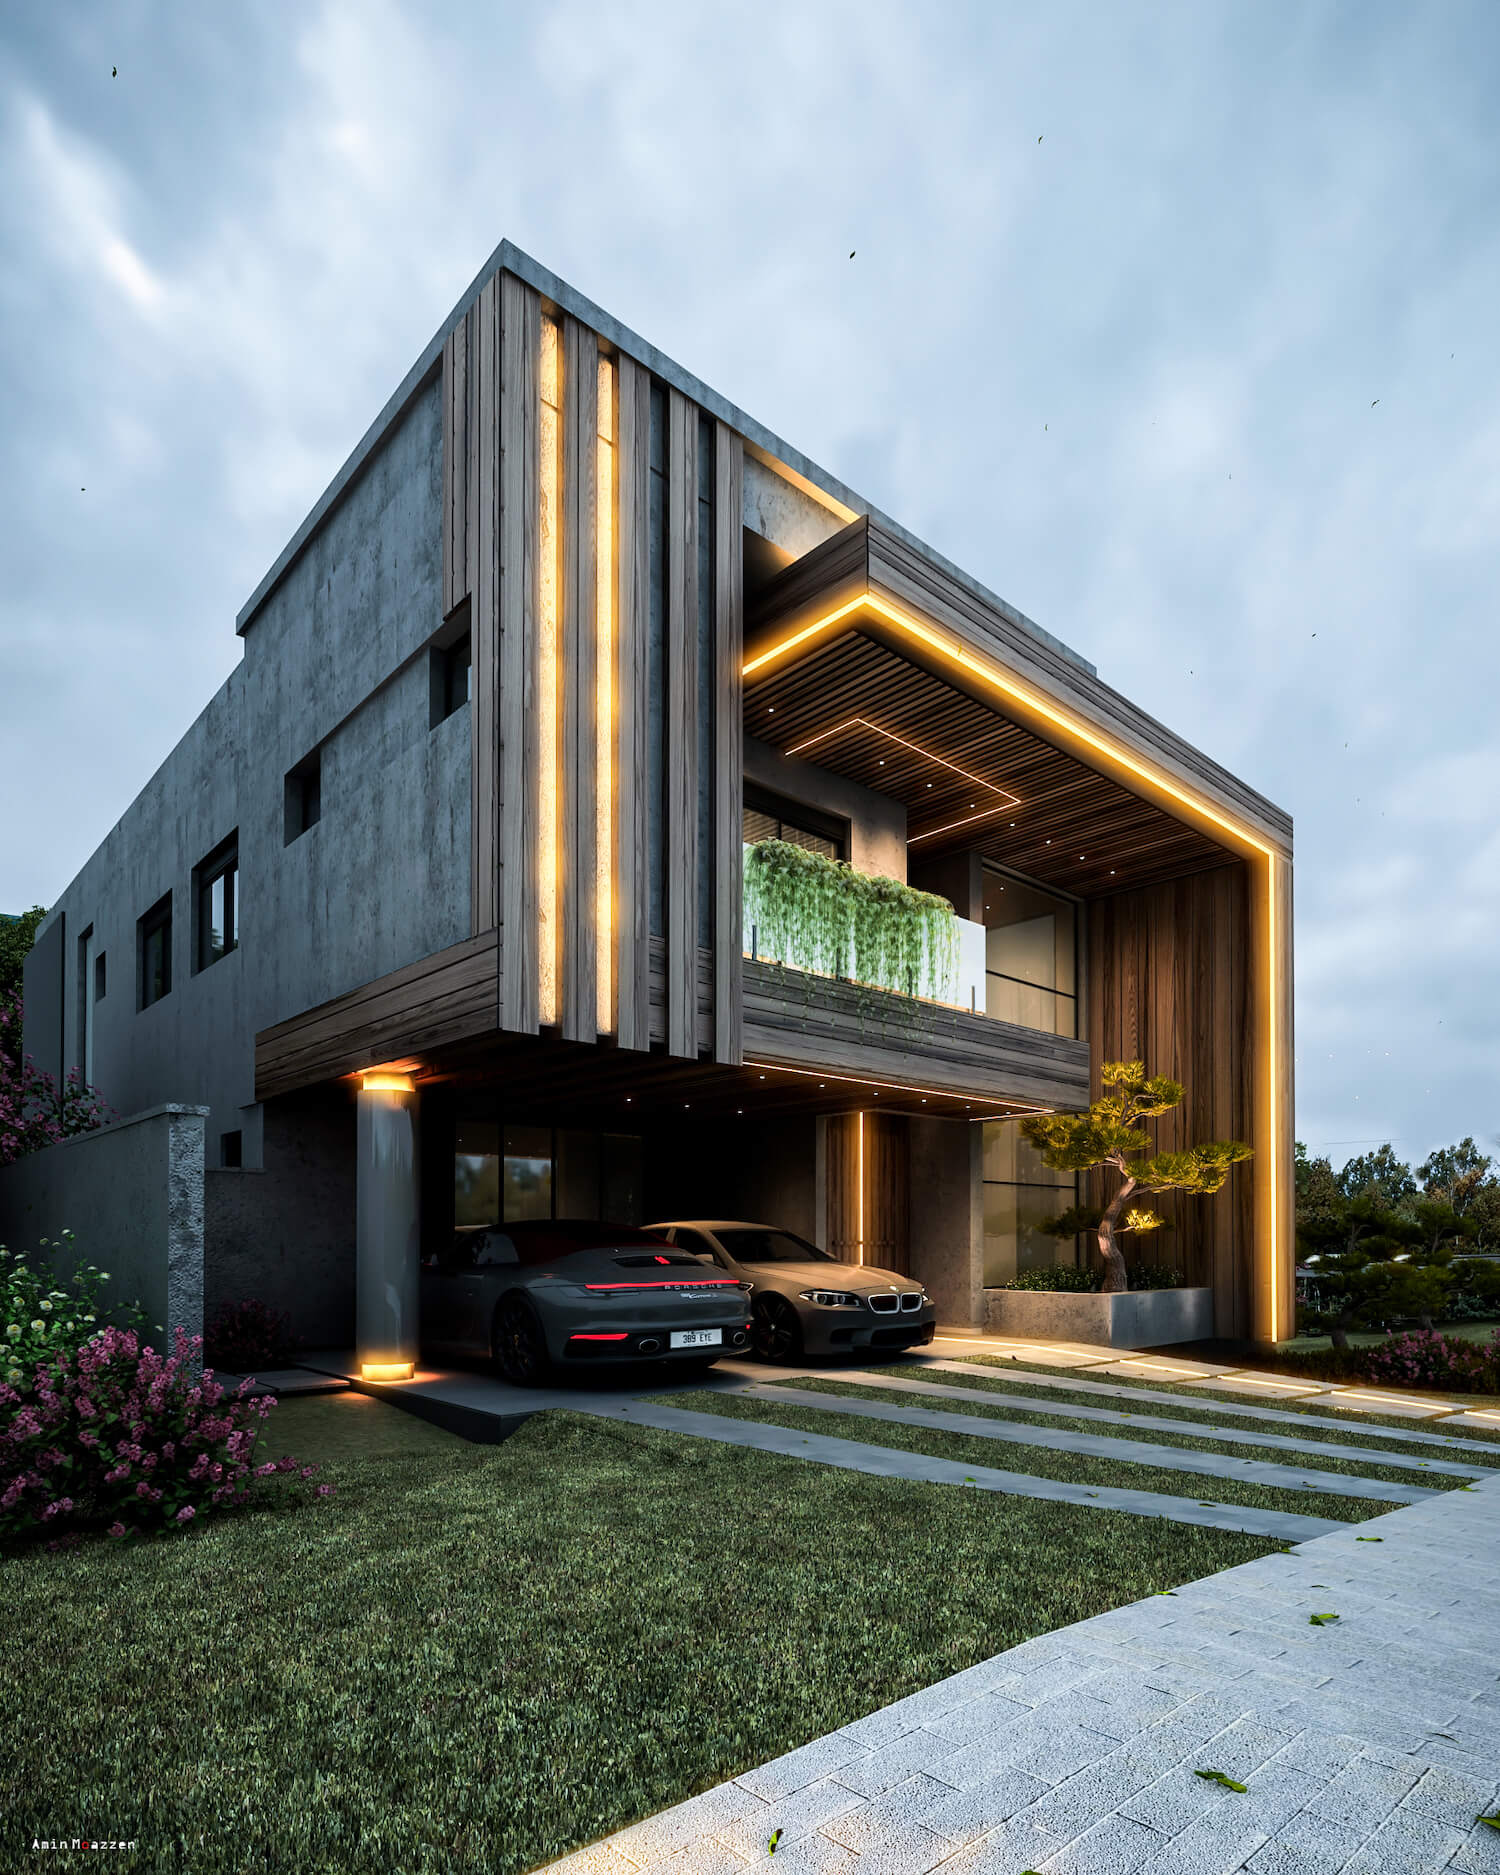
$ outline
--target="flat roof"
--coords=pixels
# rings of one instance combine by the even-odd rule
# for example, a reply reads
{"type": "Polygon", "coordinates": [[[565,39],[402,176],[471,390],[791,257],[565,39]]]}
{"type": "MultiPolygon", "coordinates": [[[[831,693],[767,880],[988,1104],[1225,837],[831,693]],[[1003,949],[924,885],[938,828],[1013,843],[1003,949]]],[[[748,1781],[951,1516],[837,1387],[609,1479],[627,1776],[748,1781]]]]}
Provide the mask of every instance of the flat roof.
{"type": "Polygon", "coordinates": [[[1096,667],[890,517],[870,505],[846,485],[720,395],[508,241],[501,241],[236,616],[236,632],[242,635],[315,532],[346,493],[386,435],[441,366],[441,354],[447,338],[477,300],[484,282],[501,269],[517,275],[560,309],[572,314],[622,351],[741,434],[753,452],[773,467],[785,468],[854,516],[869,515],[1011,621],[1094,676],[1096,667]]]}

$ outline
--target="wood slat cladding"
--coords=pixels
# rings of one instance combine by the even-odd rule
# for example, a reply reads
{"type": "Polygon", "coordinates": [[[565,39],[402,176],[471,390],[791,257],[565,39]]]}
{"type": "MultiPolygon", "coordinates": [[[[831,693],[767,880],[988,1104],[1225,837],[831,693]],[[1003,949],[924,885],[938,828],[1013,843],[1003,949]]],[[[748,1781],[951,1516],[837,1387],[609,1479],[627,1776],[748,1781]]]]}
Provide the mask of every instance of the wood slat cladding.
{"type": "Polygon", "coordinates": [[[669,392],[668,478],[668,569],[666,711],[667,791],[666,846],[667,1048],[672,1055],[696,1056],[696,983],[698,864],[698,509],[698,412],[675,388],[669,392]]]}
{"type": "Polygon", "coordinates": [[[559,964],[561,1033],[568,1040],[593,1041],[597,1034],[596,926],[596,778],[598,763],[596,701],[597,564],[597,421],[598,349],[595,334],[573,318],[563,320],[562,576],[560,593],[559,680],[562,731],[558,781],[560,795],[558,880],[561,903],[559,964]]]}
{"type": "Polygon", "coordinates": [[[617,726],[615,916],[617,1040],[621,1048],[641,1051],[649,1046],[650,886],[649,824],[647,787],[648,689],[650,416],[650,374],[623,353],[618,358],[617,494],[616,722],[617,726]]]}
{"type": "Polygon", "coordinates": [[[826,1129],[827,1248],[832,1255],[847,1263],[885,1268],[903,1275],[909,1271],[909,1128],[904,1116],[865,1111],[829,1116],[826,1129]]]}
{"type": "MultiPolygon", "coordinates": [[[[539,575],[541,302],[538,293],[506,272],[498,280],[499,326],[498,409],[492,420],[482,402],[483,436],[498,438],[499,789],[495,810],[500,829],[496,862],[504,940],[499,985],[500,1024],[510,1031],[533,1032],[539,1021],[538,908],[539,777],[539,575]]],[[[481,472],[495,452],[480,450],[481,472]]]]}
{"type": "Polygon", "coordinates": [[[1086,897],[1223,864],[1228,856],[1220,844],[1068,754],[861,630],[851,629],[744,688],[744,732],[902,801],[907,808],[911,858],[926,860],[947,852],[971,850],[1046,884],[1086,897]],[[1005,803],[942,767],[950,761],[1018,804],[996,813],[1005,803]],[[916,746],[915,751],[890,741],[892,734],[916,746]]]}
{"type": "Polygon", "coordinates": [[[1087,1043],[844,982],[744,960],[744,1058],[856,1077],[868,1075],[871,1085],[902,1084],[919,1090],[914,1098],[899,1093],[895,1085],[882,1085],[879,1099],[921,1108],[921,1093],[944,1093],[996,1113],[1016,1108],[1073,1108],[1088,1103],[1090,1049],[1087,1043]]]}
{"type": "Polygon", "coordinates": [[[714,837],[715,851],[713,941],[715,964],[713,992],[715,1059],[725,1062],[739,1062],[743,1052],[743,1015],[741,975],[743,904],[743,756],[741,674],[743,630],[742,501],[743,448],[740,437],[722,422],[715,424],[714,525],[715,605],[714,632],[714,837]]]}
{"type": "Polygon", "coordinates": [[[341,1075],[494,1031],[499,934],[492,930],[398,970],[259,1033],[255,1039],[255,1098],[259,1101],[341,1075]]]}
{"type": "MultiPolygon", "coordinates": [[[[1286,814],[1085,670],[1064,657],[867,517],[862,517],[769,582],[759,593],[747,627],[747,649],[752,660],[771,643],[812,624],[860,596],[862,559],[864,591],[876,602],[927,623],[933,659],[940,641],[971,648],[1137,756],[1221,808],[1277,846],[1290,848],[1291,822],[1286,814]]],[[[873,609],[849,616],[877,636],[895,629],[873,609]]],[[[944,659],[939,666],[944,679],[962,688],[969,684],[961,669],[944,659]]],[[[902,653],[923,662],[919,642],[901,633],[902,653]]],[[[993,694],[984,691],[980,699],[993,704],[993,694]]]]}
{"type": "MultiPolygon", "coordinates": [[[[1211,1139],[1254,1140],[1254,1000],[1250,993],[1250,894],[1246,867],[1236,862],[1186,878],[1101,899],[1088,908],[1090,958],[1089,1025],[1094,1041],[1090,1097],[1099,1098],[1101,1062],[1136,1059],[1183,1084],[1186,1094],[1179,1110],[1144,1124],[1161,1151],[1211,1139]]],[[[1195,1281],[1215,1286],[1216,1334],[1233,1338],[1252,1333],[1255,1225],[1253,1161],[1233,1168],[1224,1190],[1215,1196],[1162,1195],[1149,1201],[1172,1228],[1138,1250],[1141,1260],[1171,1262],[1195,1281]]],[[[1084,1202],[1104,1203],[1109,1181],[1087,1178],[1084,1202]]]]}

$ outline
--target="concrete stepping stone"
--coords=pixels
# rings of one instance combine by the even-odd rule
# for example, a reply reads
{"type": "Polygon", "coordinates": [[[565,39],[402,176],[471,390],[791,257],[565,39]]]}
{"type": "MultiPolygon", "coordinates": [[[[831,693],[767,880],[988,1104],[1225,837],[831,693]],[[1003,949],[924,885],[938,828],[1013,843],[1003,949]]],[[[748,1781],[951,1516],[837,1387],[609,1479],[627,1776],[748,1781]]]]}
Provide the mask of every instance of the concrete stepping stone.
{"type": "Polygon", "coordinates": [[[1152,1415],[1004,1395],[985,1389],[948,1386],[941,1383],[843,1370],[835,1377],[841,1381],[925,1397],[976,1401],[997,1412],[1033,1412],[1047,1416],[1072,1417],[1153,1432],[1167,1432],[1356,1462],[1360,1460],[1400,1469],[1428,1469],[1431,1473],[1477,1481],[1490,1475],[1487,1469],[1446,1458],[1420,1459],[1361,1446],[1339,1445],[1290,1435],[1215,1426],[1152,1415]]]}
{"type": "Polygon", "coordinates": [[[737,1390],[740,1394],[770,1403],[791,1404],[883,1422],[967,1435],[1024,1447],[1064,1451],[1129,1464],[1140,1464],[1219,1479],[1247,1482],[1290,1491],[1313,1489],[1332,1495],[1406,1505],[1442,1494],[1435,1488],[1323,1472],[1310,1479],[1306,1470],[1266,1461],[1160,1446],[1146,1442],[1044,1427],[1005,1424],[973,1416],[919,1407],[910,1408],[814,1393],[795,1388],[753,1384],[737,1390]]]}
{"type": "Polygon", "coordinates": [[[869,1445],[833,1435],[811,1434],[771,1424],[631,1400],[596,1400],[572,1405],[572,1410],[877,1475],[922,1482],[967,1485],[1004,1494],[1059,1501],[1094,1509],[1110,1509],[1177,1522],[1271,1537],[1286,1543],[1297,1543],[1344,1527],[1340,1521],[1300,1513],[1233,1504],[1208,1504],[1181,1497],[1126,1487],[1086,1486],[936,1457],[895,1447],[869,1445]]]}
{"type": "MultiPolygon", "coordinates": [[[[1294,1412],[1231,1401],[1200,1399],[1142,1387],[1128,1388],[1082,1377],[1015,1371],[1004,1366],[922,1359],[922,1369],[970,1374],[1031,1387],[1062,1389],[1100,1396],[1178,1406],[1225,1415],[1306,1428],[1338,1423],[1294,1412]]],[[[1451,1450],[1487,1453],[1500,1459],[1500,1446],[1433,1431],[1364,1425],[1359,1427],[1360,1436],[1376,1440],[1431,1444],[1451,1450]]],[[[764,1369],[745,1367],[742,1372],[759,1375],[764,1369]]],[[[781,1372],[825,1372],[811,1369],[785,1369],[781,1372]]]]}

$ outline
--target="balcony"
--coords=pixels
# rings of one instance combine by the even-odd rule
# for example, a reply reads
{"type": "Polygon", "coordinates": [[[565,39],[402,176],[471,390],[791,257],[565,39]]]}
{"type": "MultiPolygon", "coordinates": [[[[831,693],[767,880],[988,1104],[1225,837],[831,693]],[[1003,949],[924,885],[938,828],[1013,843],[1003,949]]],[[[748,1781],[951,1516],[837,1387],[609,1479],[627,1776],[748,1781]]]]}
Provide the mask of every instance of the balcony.
{"type": "Polygon", "coordinates": [[[865,875],[778,842],[765,842],[745,850],[744,939],[744,1059],[965,1096],[994,1106],[1087,1104],[1088,1044],[986,1015],[986,927],[956,915],[948,901],[865,875]]]}

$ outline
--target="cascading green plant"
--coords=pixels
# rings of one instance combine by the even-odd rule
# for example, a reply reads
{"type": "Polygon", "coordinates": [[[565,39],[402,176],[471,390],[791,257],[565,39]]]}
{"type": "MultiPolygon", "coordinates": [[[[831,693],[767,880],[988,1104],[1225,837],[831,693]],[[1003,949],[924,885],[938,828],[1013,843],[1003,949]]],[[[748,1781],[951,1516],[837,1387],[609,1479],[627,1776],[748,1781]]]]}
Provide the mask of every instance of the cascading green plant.
{"type": "Polygon", "coordinates": [[[745,851],[744,891],[745,940],[757,955],[810,973],[850,977],[862,983],[932,1000],[951,1000],[956,992],[958,933],[955,911],[947,900],[887,878],[869,876],[789,842],[768,839],[745,851]]]}

